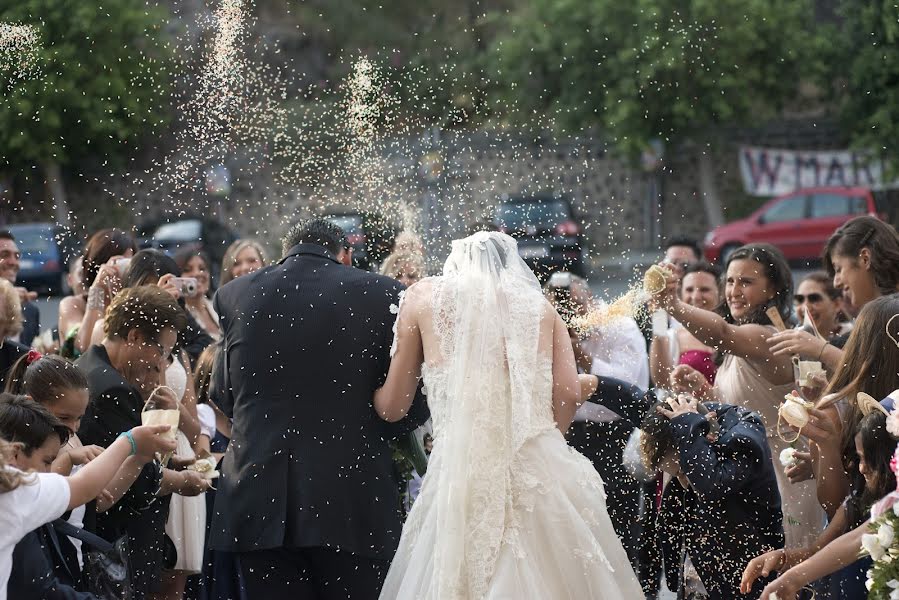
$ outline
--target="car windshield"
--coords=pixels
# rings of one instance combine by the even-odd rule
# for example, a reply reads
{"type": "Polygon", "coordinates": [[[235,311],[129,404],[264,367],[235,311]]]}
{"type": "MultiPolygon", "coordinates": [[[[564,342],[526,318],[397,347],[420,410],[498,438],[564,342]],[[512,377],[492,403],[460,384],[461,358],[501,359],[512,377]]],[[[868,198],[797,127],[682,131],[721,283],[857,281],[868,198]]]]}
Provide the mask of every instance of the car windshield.
{"type": "Polygon", "coordinates": [[[346,235],[359,233],[361,229],[361,218],[357,215],[331,215],[325,217],[326,219],[342,229],[346,235]]]}
{"type": "Polygon", "coordinates": [[[556,200],[554,201],[542,201],[507,203],[500,205],[498,217],[502,226],[513,229],[528,225],[540,227],[553,226],[571,218],[569,207],[564,201],[556,200]]]}
{"type": "Polygon", "coordinates": [[[157,228],[152,237],[158,240],[167,240],[186,241],[197,240],[201,238],[202,230],[202,224],[200,220],[184,220],[163,224],[157,228]]]}
{"type": "Polygon", "coordinates": [[[26,227],[24,228],[11,228],[10,232],[14,235],[18,247],[23,258],[38,255],[52,255],[56,253],[52,229],[44,227],[26,227]]]}

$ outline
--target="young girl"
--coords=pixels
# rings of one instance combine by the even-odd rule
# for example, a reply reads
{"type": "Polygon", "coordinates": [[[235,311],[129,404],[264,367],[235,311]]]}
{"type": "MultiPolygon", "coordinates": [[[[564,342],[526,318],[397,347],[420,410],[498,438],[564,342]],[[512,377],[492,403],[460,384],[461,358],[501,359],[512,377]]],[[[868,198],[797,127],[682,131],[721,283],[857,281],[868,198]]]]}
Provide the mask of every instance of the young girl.
{"type": "Polygon", "coordinates": [[[158,435],[168,430],[168,426],[141,426],[122,433],[109,448],[92,460],[77,473],[69,477],[50,472],[50,468],[68,437],[68,430],[62,425],[46,427],[41,433],[32,425],[28,416],[45,409],[34,410],[35,403],[24,397],[0,393],[0,438],[12,438],[13,445],[0,439],[0,600],[7,599],[7,585],[12,565],[12,549],[29,532],[96,497],[109,484],[124,461],[131,455],[143,464],[150,461],[156,452],[170,452],[174,450],[174,443],[158,435]]]}
{"type": "MultiPolygon", "coordinates": [[[[766,594],[776,590],[780,599],[792,598],[803,586],[815,580],[808,577],[812,570],[804,569],[804,562],[839,537],[857,528],[865,522],[872,504],[896,489],[896,478],[889,465],[896,447],[896,441],[886,430],[886,410],[879,404],[872,402],[859,407],[865,415],[861,420],[854,442],[858,460],[858,468],[864,483],[855,487],[837,511],[828,526],[812,546],[804,548],[786,548],[771,551],[753,559],[746,567],[741,584],[741,592],[746,593],[759,576],[766,576],[773,571],[780,571],[782,575],[765,589],[766,594]]],[[[870,564],[870,559],[864,558],[846,566],[835,564],[837,568],[842,567],[832,579],[833,597],[848,600],[860,600],[867,597],[865,586],[865,573],[870,564]]],[[[859,552],[856,545],[855,556],[859,552]]]]}
{"type": "MultiPolygon", "coordinates": [[[[66,427],[69,433],[51,467],[51,472],[66,476],[71,475],[103,452],[103,448],[95,445],[83,445],[77,435],[80,424],[88,403],[88,383],[82,372],[66,359],[53,355],[42,356],[33,351],[18,360],[11,369],[7,381],[6,392],[27,395],[43,406],[66,427]]],[[[96,504],[78,506],[71,511],[68,522],[79,528],[83,527],[88,509],[104,512],[117,502],[137,478],[144,464],[135,457],[129,457],[123,464],[110,484],[97,498],[96,504]]],[[[81,540],[72,539],[81,564],[81,540]]]]}

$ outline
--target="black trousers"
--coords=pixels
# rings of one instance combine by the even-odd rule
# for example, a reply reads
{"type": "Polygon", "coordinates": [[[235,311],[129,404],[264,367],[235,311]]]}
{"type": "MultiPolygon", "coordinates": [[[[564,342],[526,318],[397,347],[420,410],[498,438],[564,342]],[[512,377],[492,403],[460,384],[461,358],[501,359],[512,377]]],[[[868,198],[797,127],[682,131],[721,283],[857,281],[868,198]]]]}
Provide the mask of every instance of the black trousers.
{"type": "Polygon", "coordinates": [[[389,561],[367,558],[341,551],[318,547],[314,548],[287,549],[283,548],[240,553],[240,565],[248,598],[264,600],[377,600],[389,567],[389,561]]]}
{"type": "Polygon", "coordinates": [[[622,464],[623,452],[633,428],[627,421],[620,419],[612,422],[573,422],[566,435],[568,443],[591,461],[603,480],[606,493],[606,506],[615,531],[625,550],[635,571],[638,571],[638,552],[641,544],[639,524],[640,484],[628,474],[622,464]]]}

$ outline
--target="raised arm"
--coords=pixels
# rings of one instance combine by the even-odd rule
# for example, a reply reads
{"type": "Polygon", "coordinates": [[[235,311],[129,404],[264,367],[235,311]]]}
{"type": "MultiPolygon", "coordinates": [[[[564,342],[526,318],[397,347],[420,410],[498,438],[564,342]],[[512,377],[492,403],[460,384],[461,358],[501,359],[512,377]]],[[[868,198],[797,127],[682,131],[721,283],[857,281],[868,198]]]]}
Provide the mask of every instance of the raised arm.
{"type": "Polygon", "coordinates": [[[417,285],[407,290],[399,310],[396,327],[395,352],[391,360],[386,380],[383,386],[376,390],[373,400],[375,410],[382,419],[389,422],[397,422],[404,418],[412,405],[421,375],[421,368],[424,358],[423,346],[419,321],[423,300],[421,294],[417,293],[417,285]]]}

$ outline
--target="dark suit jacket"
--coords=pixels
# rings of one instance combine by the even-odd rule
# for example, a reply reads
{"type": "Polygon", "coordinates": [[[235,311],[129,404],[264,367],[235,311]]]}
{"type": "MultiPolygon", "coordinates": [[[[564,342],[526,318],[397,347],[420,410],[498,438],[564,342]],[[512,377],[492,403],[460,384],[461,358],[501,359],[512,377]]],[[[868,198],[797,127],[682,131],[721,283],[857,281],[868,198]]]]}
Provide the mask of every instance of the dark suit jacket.
{"type": "Polygon", "coordinates": [[[655,394],[651,391],[645,391],[627,382],[615,378],[599,376],[597,391],[586,401],[604,406],[612,411],[635,428],[639,428],[642,422],[643,417],[647,411],[655,402],[655,394]]]}
{"type": "Polygon", "coordinates": [[[659,531],[665,564],[666,579],[671,587],[683,581],[682,571],[684,554],[688,554],[711,598],[722,599],[756,599],[774,575],[757,580],[751,593],[745,596],[739,594],[739,583],[743,570],[751,559],[769,550],[783,547],[784,541],[780,498],[764,426],[758,414],[741,407],[721,404],[708,404],[709,409],[717,413],[721,433],[716,441],[708,441],[709,424],[704,417],[695,413],[681,415],[672,420],[672,428],[682,470],[690,481],[691,487],[685,490],[676,479],[669,482],[663,495],[659,531]]]}
{"type": "Polygon", "coordinates": [[[34,338],[40,334],[40,316],[39,309],[36,303],[29,301],[22,306],[23,320],[23,329],[19,337],[20,342],[24,345],[30,347],[34,338]]]}
{"type": "Polygon", "coordinates": [[[397,281],[340,264],[321,246],[300,243],[280,263],[233,280],[217,292],[214,302],[223,330],[223,357],[213,385],[222,392],[221,409],[233,419],[231,443],[223,462],[223,475],[219,481],[211,537],[213,549],[240,552],[272,548],[332,547],[370,558],[390,560],[395,552],[401,530],[398,490],[388,441],[426,421],[429,413],[419,393],[407,418],[394,425],[379,419],[372,406],[373,392],[385,381],[396,316],[390,311],[403,287],[397,281]]]}
{"type": "Polygon", "coordinates": [[[7,595],[10,600],[22,599],[37,600],[93,600],[97,597],[90,593],[78,591],[80,576],[75,548],[66,536],[58,534],[54,529],[52,524],[48,523],[29,533],[15,546],[12,559],[13,567],[7,587],[7,595]]]}
{"type": "MultiPolygon", "coordinates": [[[[129,555],[132,571],[132,582],[140,597],[151,588],[161,569],[166,547],[164,529],[168,514],[169,497],[156,497],[162,478],[161,465],[155,461],[145,465],[140,475],[118,503],[108,511],[96,515],[96,535],[113,542],[126,533],[129,539],[129,555]]],[[[106,447],[113,443],[119,434],[141,424],[141,412],[143,401],[137,389],[129,383],[110,364],[104,345],[93,345],[75,362],[88,378],[90,401],[78,433],[84,445],[95,444],[106,447]]]]}

